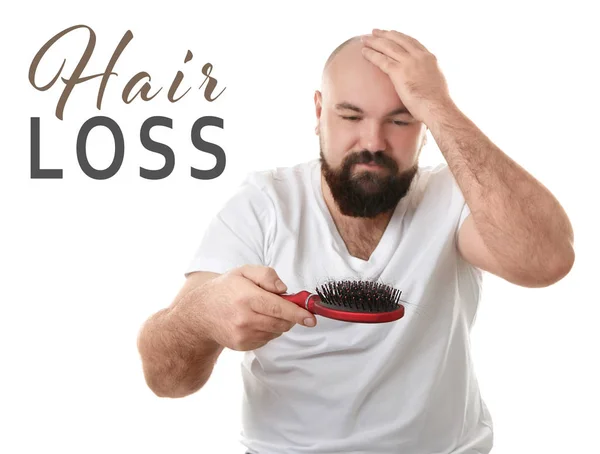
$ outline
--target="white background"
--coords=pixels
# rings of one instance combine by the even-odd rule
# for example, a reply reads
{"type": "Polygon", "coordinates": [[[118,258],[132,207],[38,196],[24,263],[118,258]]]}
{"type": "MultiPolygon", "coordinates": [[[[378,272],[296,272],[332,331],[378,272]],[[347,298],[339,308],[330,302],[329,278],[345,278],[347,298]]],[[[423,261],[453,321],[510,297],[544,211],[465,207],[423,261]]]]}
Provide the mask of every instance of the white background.
{"type": "MultiPolygon", "coordinates": [[[[456,103],[494,142],[554,192],[570,216],[576,235],[576,263],[570,275],[549,289],[523,289],[486,274],[483,299],[471,340],[482,393],[495,421],[495,454],[596,452],[600,402],[598,359],[599,333],[598,192],[598,33],[591,2],[543,3],[472,2],[303,2],[293,7],[287,2],[119,2],[22,4],[1,17],[2,138],[0,252],[0,453],[239,453],[241,384],[238,352],[226,351],[220,358],[211,380],[198,394],[175,400],[158,398],[146,387],[136,346],[137,330],[148,316],[172,302],[207,223],[249,171],[292,164],[318,156],[313,100],[322,65],[332,49],[351,35],[369,33],[373,27],[400,30],[420,40],[437,56],[456,103]],[[100,113],[95,107],[99,78],[77,85],[67,103],[63,122],[53,117],[63,82],[42,93],[28,83],[29,64],[40,47],[59,31],[76,24],[90,25],[97,35],[96,49],[83,75],[101,73],[126,30],[134,34],[109,81],[100,113]],[[75,143],[80,125],[94,115],[107,115],[119,124],[125,137],[125,162],[116,176],[106,181],[90,180],[77,166],[75,143]],[[152,137],[169,145],[176,153],[175,172],[163,181],[148,181],[139,177],[139,167],[159,169],[164,159],[140,146],[139,129],[145,119],[156,114],[173,118],[173,129],[155,127],[152,137]],[[226,150],[226,171],[213,181],[194,180],[189,167],[212,169],[215,159],[191,146],[190,127],[198,117],[214,114],[224,119],[224,129],[206,128],[202,136],[226,150]],[[208,104],[196,87],[174,105],[165,96],[176,71],[184,70],[182,89],[202,83],[201,67],[212,62],[218,90],[227,89],[217,101],[208,104]],[[41,167],[64,169],[63,180],[31,180],[29,126],[31,116],[41,117],[41,167]],[[128,79],[143,70],[162,91],[153,101],[124,104],[119,96],[128,79]],[[188,48],[195,57],[183,66],[188,48]]],[[[81,30],[60,42],[40,66],[39,85],[46,83],[66,57],[64,78],[73,70],[88,37],[81,30]]],[[[104,168],[112,161],[112,137],[100,127],[88,139],[88,156],[95,167],[104,168]]],[[[431,137],[420,159],[423,165],[441,162],[443,158],[431,137]]]]}

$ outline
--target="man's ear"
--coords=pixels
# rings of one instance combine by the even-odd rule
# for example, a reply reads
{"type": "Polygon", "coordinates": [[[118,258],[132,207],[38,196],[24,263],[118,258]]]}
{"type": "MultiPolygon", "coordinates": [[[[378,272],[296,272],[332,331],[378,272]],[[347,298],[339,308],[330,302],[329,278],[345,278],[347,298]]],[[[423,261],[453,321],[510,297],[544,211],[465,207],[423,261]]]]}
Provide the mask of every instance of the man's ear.
{"type": "Polygon", "coordinates": [[[316,90],[314,95],[315,111],[317,120],[317,124],[315,128],[315,132],[318,136],[320,131],[319,129],[320,121],[320,120],[322,109],[322,95],[320,91],[316,90]]]}

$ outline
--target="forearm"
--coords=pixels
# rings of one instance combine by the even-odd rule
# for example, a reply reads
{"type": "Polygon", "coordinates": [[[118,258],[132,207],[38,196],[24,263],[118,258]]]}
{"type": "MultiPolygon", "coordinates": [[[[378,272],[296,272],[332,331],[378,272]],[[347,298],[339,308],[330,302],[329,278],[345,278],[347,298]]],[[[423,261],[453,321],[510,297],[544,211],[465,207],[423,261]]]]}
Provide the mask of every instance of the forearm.
{"type": "Polygon", "coordinates": [[[434,115],[428,125],[471,210],[476,227],[486,246],[500,264],[507,269],[526,269],[539,271],[563,267],[570,262],[573,254],[573,231],[567,215],[555,197],[539,182],[496,146],[454,105],[450,103],[434,115]]]}
{"type": "MultiPolygon", "coordinates": [[[[160,397],[184,397],[198,391],[209,379],[217,359],[223,348],[215,342],[204,332],[199,332],[198,328],[192,329],[190,321],[192,315],[183,301],[171,307],[158,312],[145,323],[138,339],[138,348],[142,358],[144,375],[147,383],[151,390],[160,397]]],[[[195,293],[191,292],[184,298],[193,298],[195,293]]]]}

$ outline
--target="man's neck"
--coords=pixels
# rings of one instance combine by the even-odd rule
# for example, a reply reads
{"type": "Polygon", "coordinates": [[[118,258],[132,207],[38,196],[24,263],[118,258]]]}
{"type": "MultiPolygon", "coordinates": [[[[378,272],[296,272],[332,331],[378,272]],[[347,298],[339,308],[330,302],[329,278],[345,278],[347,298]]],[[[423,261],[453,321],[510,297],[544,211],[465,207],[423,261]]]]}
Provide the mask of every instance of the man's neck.
{"type": "Polygon", "coordinates": [[[366,260],[369,258],[379,242],[393,214],[393,210],[380,214],[373,218],[354,217],[343,214],[339,209],[323,176],[321,176],[321,182],[323,197],[338,231],[351,255],[366,260]]]}

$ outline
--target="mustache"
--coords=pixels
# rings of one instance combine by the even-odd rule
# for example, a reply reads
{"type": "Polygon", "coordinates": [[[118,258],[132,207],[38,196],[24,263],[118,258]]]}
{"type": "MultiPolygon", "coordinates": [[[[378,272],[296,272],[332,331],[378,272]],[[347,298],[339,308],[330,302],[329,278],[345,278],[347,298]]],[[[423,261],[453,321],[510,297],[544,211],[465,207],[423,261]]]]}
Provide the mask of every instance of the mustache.
{"type": "Polygon", "coordinates": [[[360,164],[367,164],[372,163],[389,169],[394,173],[398,171],[398,166],[394,160],[381,151],[378,151],[373,153],[367,150],[363,150],[359,152],[353,153],[346,157],[343,164],[343,168],[348,171],[353,165],[360,164]]]}

